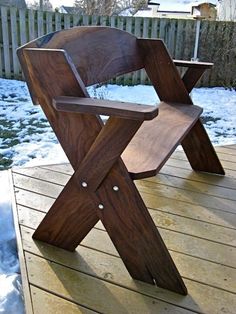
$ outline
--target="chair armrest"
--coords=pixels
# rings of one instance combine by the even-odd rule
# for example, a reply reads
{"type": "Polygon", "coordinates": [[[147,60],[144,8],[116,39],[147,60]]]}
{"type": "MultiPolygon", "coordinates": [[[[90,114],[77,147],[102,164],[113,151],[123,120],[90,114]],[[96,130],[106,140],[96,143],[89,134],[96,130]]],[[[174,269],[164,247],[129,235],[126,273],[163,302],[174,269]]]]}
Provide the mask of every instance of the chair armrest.
{"type": "Polygon", "coordinates": [[[177,66],[193,68],[202,68],[207,69],[212,67],[213,65],[213,63],[203,62],[191,61],[177,60],[173,60],[174,64],[177,66]]]}
{"type": "Polygon", "coordinates": [[[114,101],[97,99],[78,97],[60,96],[53,99],[53,104],[54,108],[59,111],[90,114],[97,115],[103,115],[114,116],[127,119],[138,120],[151,120],[158,115],[158,107],[155,106],[143,105],[135,103],[131,103],[114,101]]]}

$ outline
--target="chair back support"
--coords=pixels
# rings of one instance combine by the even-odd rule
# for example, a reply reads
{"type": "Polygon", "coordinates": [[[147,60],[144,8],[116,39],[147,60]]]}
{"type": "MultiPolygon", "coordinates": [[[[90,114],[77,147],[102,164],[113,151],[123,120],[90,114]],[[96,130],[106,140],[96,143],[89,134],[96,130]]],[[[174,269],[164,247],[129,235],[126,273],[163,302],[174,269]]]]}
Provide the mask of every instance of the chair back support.
{"type": "Polygon", "coordinates": [[[66,51],[72,60],[83,82],[86,86],[107,81],[119,75],[140,69],[144,67],[137,45],[137,38],[129,33],[114,28],[104,27],[77,27],[52,33],[51,33],[35,40],[22,47],[23,48],[37,48],[58,49],[62,49],[66,51]]]}

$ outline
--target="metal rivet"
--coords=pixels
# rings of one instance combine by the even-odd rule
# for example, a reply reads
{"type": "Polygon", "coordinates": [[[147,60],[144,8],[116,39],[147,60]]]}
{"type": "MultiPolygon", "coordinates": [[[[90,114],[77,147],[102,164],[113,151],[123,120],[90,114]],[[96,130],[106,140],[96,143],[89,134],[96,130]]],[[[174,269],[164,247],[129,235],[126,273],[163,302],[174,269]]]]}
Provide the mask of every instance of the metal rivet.
{"type": "Polygon", "coordinates": [[[119,192],[119,187],[117,186],[113,186],[113,190],[117,192],[118,190],[119,192]]]}
{"type": "Polygon", "coordinates": [[[88,185],[86,182],[82,182],[81,186],[82,184],[82,187],[86,188],[88,185]]]}
{"type": "Polygon", "coordinates": [[[100,209],[104,209],[104,205],[103,204],[99,204],[98,207],[100,209]]]}

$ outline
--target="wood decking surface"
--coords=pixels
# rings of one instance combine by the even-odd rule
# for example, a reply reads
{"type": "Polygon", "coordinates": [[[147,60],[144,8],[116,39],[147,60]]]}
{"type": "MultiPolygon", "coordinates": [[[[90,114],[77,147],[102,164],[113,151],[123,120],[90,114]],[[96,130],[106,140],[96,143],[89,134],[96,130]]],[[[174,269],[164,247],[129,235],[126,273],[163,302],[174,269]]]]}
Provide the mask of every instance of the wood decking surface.
{"type": "Polygon", "coordinates": [[[215,148],[226,171],[225,177],[193,172],[182,150],[175,152],[157,176],[136,182],[139,190],[184,280],[189,292],[188,296],[181,296],[157,287],[132,280],[101,223],[97,224],[74,253],[32,240],[32,234],[60,192],[72,173],[71,167],[67,164],[13,169],[12,174],[16,204],[13,205],[26,308],[27,313],[85,313],[210,313],[236,313],[236,145],[215,148]]]}

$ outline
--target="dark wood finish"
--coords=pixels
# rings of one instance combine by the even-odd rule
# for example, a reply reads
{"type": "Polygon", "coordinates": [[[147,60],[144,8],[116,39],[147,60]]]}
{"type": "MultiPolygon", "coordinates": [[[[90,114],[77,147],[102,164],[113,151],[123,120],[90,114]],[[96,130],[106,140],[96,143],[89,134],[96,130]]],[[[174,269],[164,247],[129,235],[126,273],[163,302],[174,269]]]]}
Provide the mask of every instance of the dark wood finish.
{"type": "MultiPolygon", "coordinates": [[[[25,45],[24,48],[39,48],[64,49],[70,56],[85,86],[107,81],[112,78],[123,74],[143,68],[143,62],[141,57],[138,52],[137,42],[136,37],[126,32],[117,29],[106,27],[95,27],[75,27],[71,29],[62,30],[58,32],[51,33],[35,40],[25,45]],[[95,55],[100,57],[94,58],[95,55]]],[[[20,57],[21,51],[21,47],[18,51],[18,56],[20,57]]],[[[27,73],[27,69],[23,66],[23,71],[27,73]]]]}
{"type": "Polygon", "coordinates": [[[136,120],[131,120],[118,118],[114,117],[110,117],[108,121],[103,128],[99,134],[76,172],[76,178],[80,187],[82,184],[82,182],[86,182],[88,186],[86,187],[91,191],[95,191],[109,172],[112,167],[119,158],[121,154],[129,143],[132,138],[139,128],[143,122],[136,120]]]}
{"type": "Polygon", "coordinates": [[[18,53],[26,79],[35,103],[40,103],[75,172],[35,232],[33,237],[69,250],[74,250],[100,218],[114,243],[132,277],[150,283],[155,283],[164,288],[183,294],[187,293],[186,287],[139,194],[120,156],[128,144],[128,148],[122,157],[131,168],[135,165],[133,176],[148,176],[157,172],[181,141],[191,163],[197,168],[202,163],[204,171],[213,169],[208,165],[211,157],[213,165],[217,162],[208,138],[203,127],[199,126],[198,118],[202,109],[193,105],[188,93],[188,85],[181,78],[162,41],[137,39],[132,35],[116,29],[101,27],[80,27],[46,35],[20,48],[18,53]],[[116,102],[90,100],[86,89],[87,85],[105,81],[115,76],[139,69],[143,66],[146,70],[162,102],[160,106],[160,115],[150,122],[146,121],[140,129],[143,120],[156,117],[157,108],[142,106],[137,107],[116,102]],[[102,113],[111,114],[105,126],[98,115],[102,113]],[[207,162],[203,160],[210,151],[211,155],[207,162]],[[67,96],[74,97],[70,102],[67,96]],[[59,100],[53,105],[53,99],[59,100]],[[143,151],[139,160],[140,149],[143,151]]]}
{"type": "Polygon", "coordinates": [[[101,129],[103,124],[99,118],[92,115],[82,115],[64,112],[58,112],[52,105],[52,99],[66,94],[69,96],[88,97],[86,89],[82,81],[73,64],[70,60],[66,52],[61,50],[37,49],[23,49],[23,55],[21,61],[27,69],[30,76],[30,80],[33,85],[33,90],[37,97],[38,101],[42,108],[64,150],[74,169],[77,169],[81,162],[84,158],[101,129]],[[44,66],[42,72],[42,64],[44,66]]]}
{"type": "MultiPolygon", "coordinates": [[[[30,81],[33,87],[33,92],[40,104],[68,158],[75,171],[79,166],[102,128],[102,123],[97,117],[90,115],[83,115],[61,112],[56,111],[51,104],[53,98],[61,95],[67,94],[71,96],[78,96],[83,97],[87,96],[86,90],[76,70],[65,52],[61,50],[31,49],[23,49],[21,62],[27,68],[27,72],[30,77],[30,81]],[[41,70],[44,63],[44,71],[41,70]]],[[[34,238],[44,240],[72,251],[74,248],[73,236],[67,234],[70,230],[67,225],[62,227],[59,217],[64,221],[67,219],[69,223],[77,222],[76,229],[80,235],[79,239],[82,239],[86,234],[85,230],[89,231],[98,220],[98,218],[92,207],[88,205],[84,211],[86,205],[88,201],[85,197],[81,199],[76,196],[76,189],[73,184],[69,184],[65,191],[56,201],[48,215],[34,234],[34,238]],[[67,218],[72,216],[72,222],[67,218]],[[53,218],[53,213],[57,213],[53,218]],[[79,221],[73,217],[78,217],[79,221]],[[88,220],[88,225],[84,222],[88,220]]]]}
{"type": "Polygon", "coordinates": [[[192,105],[193,106],[161,102],[159,109],[159,116],[152,121],[146,122],[145,121],[122,155],[122,157],[133,179],[139,179],[156,175],[173,152],[196,122],[202,112],[202,108],[192,105]]]}
{"type": "MultiPolygon", "coordinates": [[[[145,56],[144,61],[146,70],[161,100],[167,102],[178,102],[192,105],[192,101],[188,93],[193,86],[185,82],[181,79],[176,67],[168,54],[162,41],[146,40],[140,38],[139,45],[145,56]],[[176,101],[172,99],[176,97],[176,101]]],[[[217,173],[218,174],[224,174],[222,166],[206,132],[199,119],[183,140],[181,144],[193,169],[201,171],[217,173]]],[[[198,78],[195,71],[194,67],[192,70],[192,82],[198,78]]]]}
{"type": "Polygon", "coordinates": [[[210,141],[206,131],[200,120],[199,119],[192,129],[186,136],[182,142],[182,146],[191,165],[193,169],[197,171],[201,171],[223,175],[226,174],[217,155],[213,146],[210,141]]]}
{"type": "Polygon", "coordinates": [[[179,74],[177,69],[174,64],[162,40],[143,39],[139,39],[138,42],[140,49],[143,54],[144,62],[144,66],[147,73],[161,101],[179,103],[186,103],[192,104],[191,99],[179,74]]]}
{"type": "Polygon", "coordinates": [[[205,69],[209,69],[214,65],[213,63],[205,62],[192,61],[178,60],[173,60],[174,64],[177,66],[191,68],[199,68],[197,69],[203,68],[205,71],[205,69]]]}
{"type": "Polygon", "coordinates": [[[188,68],[184,75],[182,79],[188,92],[190,93],[198,81],[204,73],[207,68],[201,67],[197,68],[193,68],[192,67],[188,68]]]}
{"type": "Polygon", "coordinates": [[[59,111],[79,113],[83,113],[103,115],[114,116],[127,119],[142,120],[151,120],[158,115],[158,108],[155,106],[151,106],[131,103],[114,101],[86,98],[77,98],[73,97],[61,96],[53,100],[53,104],[55,108],[59,111]]]}
{"type": "Polygon", "coordinates": [[[85,191],[82,187],[79,190],[75,176],[71,178],[52,206],[50,210],[44,218],[34,233],[33,238],[37,240],[44,241],[48,243],[73,252],[78,245],[98,221],[99,219],[95,211],[95,207],[90,194],[89,191],[85,191]]]}
{"type": "Polygon", "coordinates": [[[158,285],[159,286],[184,295],[187,295],[187,290],[160,235],[146,207],[141,198],[137,189],[128,174],[126,169],[120,160],[112,169],[104,182],[97,191],[95,199],[97,212],[111,239],[132,277],[139,280],[158,285]],[[113,185],[119,187],[118,192],[112,189],[113,185]],[[104,208],[100,210],[97,206],[102,203],[104,208]]]}

